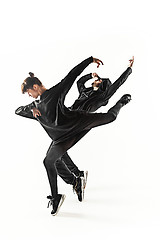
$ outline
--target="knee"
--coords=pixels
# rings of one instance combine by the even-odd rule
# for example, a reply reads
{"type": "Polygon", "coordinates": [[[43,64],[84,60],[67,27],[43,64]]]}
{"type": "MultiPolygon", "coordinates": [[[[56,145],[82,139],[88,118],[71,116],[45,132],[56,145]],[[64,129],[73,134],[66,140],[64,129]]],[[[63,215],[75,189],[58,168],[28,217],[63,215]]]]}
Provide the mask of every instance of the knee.
{"type": "Polygon", "coordinates": [[[115,121],[117,117],[117,114],[113,111],[108,111],[108,113],[110,116],[111,122],[115,121]]]}
{"type": "Polygon", "coordinates": [[[60,168],[63,164],[61,160],[62,159],[58,159],[55,163],[56,167],[60,168]]]}
{"type": "Polygon", "coordinates": [[[47,159],[46,157],[43,161],[44,166],[46,167],[47,165],[47,159]]]}
{"type": "Polygon", "coordinates": [[[50,162],[50,159],[46,157],[43,161],[43,163],[46,169],[47,169],[51,168],[52,162],[51,160],[50,162]]]}

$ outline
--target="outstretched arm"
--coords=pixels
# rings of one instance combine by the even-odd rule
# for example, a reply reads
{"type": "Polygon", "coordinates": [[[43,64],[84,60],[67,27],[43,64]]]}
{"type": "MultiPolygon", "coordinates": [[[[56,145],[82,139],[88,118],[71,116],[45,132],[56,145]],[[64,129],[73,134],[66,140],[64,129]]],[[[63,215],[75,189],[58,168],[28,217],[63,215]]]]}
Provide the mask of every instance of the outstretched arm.
{"type": "Polygon", "coordinates": [[[60,85],[62,92],[61,92],[63,95],[64,96],[66,95],[73,84],[75,80],[83,71],[89,64],[93,62],[97,64],[97,66],[98,68],[100,64],[102,64],[104,63],[100,60],[96,58],[90,57],[88,58],[87,59],[83,61],[71,70],[68,74],[60,83],[60,85]]]}
{"type": "Polygon", "coordinates": [[[132,73],[132,71],[131,67],[128,67],[124,73],[123,71],[123,74],[110,86],[107,92],[107,99],[111,98],[111,97],[123,83],[127,80],[128,76],[132,73]]]}

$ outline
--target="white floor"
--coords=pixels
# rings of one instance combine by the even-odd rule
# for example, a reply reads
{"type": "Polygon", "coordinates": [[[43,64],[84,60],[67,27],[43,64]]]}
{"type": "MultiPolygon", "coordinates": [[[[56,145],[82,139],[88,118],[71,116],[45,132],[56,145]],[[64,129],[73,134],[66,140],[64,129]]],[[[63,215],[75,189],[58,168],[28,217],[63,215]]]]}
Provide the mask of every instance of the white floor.
{"type": "MultiPolygon", "coordinates": [[[[77,197],[72,191],[72,187],[66,184],[59,178],[58,180],[59,192],[65,194],[66,198],[57,216],[53,217],[50,213],[51,209],[47,209],[47,201],[46,196],[50,193],[45,170],[39,156],[29,159],[27,152],[23,159],[19,155],[10,166],[1,173],[1,188],[3,195],[1,198],[1,215],[3,218],[1,233],[4,239],[14,239],[18,240],[22,239],[27,240],[49,239],[55,237],[59,239],[71,239],[94,238],[99,237],[105,239],[153,239],[158,240],[160,236],[159,228],[160,224],[160,217],[159,168],[155,170],[155,164],[159,165],[154,158],[152,164],[141,156],[144,149],[133,152],[129,156],[129,153],[132,148],[128,142],[125,147],[123,142],[115,141],[115,145],[120,146],[115,149],[115,146],[109,146],[109,140],[105,140],[108,146],[103,142],[100,147],[101,152],[91,152],[91,144],[84,151],[78,152],[78,149],[82,150],[93,137],[100,140],[100,136],[105,133],[105,127],[95,129],[79,143],[69,152],[72,157],[80,167],[85,166],[89,171],[88,181],[85,193],[85,198],[84,202],[78,202],[77,197]],[[8,172],[10,175],[10,182],[6,177],[8,172]],[[116,150],[119,152],[117,156],[116,150]]],[[[129,133],[124,133],[125,140],[129,137],[129,133]]],[[[23,150],[19,150],[20,155],[23,150]]],[[[119,125],[117,120],[115,124],[119,125]]]]}
{"type": "Polygon", "coordinates": [[[28,191],[21,197],[17,194],[14,198],[6,199],[4,203],[1,212],[3,215],[3,223],[1,233],[4,239],[37,239],[49,239],[53,237],[60,239],[75,239],[100,237],[107,239],[154,239],[158,240],[160,237],[159,229],[160,221],[160,211],[159,204],[160,198],[156,187],[132,184],[133,185],[115,184],[101,184],[97,180],[97,185],[90,182],[95,178],[91,175],[87,185],[85,201],[82,204],[77,201],[76,196],[73,196],[71,190],[64,190],[67,197],[60,210],[59,214],[55,217],[50,215],[50,210],[46,208],[47,202],[39,195],[26,195],[30,193],[28,191]]]}

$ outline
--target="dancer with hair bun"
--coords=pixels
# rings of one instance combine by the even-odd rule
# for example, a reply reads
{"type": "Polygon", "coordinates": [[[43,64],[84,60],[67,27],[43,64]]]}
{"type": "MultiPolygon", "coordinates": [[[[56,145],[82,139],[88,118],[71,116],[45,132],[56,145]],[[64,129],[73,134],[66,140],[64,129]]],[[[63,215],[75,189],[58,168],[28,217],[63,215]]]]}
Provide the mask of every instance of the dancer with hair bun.
{"type": "MultiPolygon", "coordinates": [[[[72,110],[68,108],[64,105],[64,101],[67,94],[73,84],[75,80],[90,63],[96,63],[98,68],[103,62],[96,58],[90,57],[85,60],[72,69],[64,79],[60,82],[54,86],[49,89],[46,89],[40,80],[31,73],[30,72],[30,77],[26,78],[22,84],[21,88],[23,93],[27,92],[29,96],[30,96],[36,99],[40,96],[40,100],[35,100],[30,104],[26,106],[22,106],[17,109],[15,113],[21,116],[26,117],[37,120],[45,130],[52,140],[52,142],[47,152],[46,156],[44,160],[44,165],[46,169],[49,182],[51,190],[51,195],[48,195],[49,203],[52,207],[51,215],[56,215],[60,208],[65,198],[65,194],[59,194],[57,184],[57,175],[56,162],[75,144],[92,128],[113,122],[116,118],[121,108],[128,103],[131,99],[131,95],[127,94],[122,97],[108,112],[104,113],[89,113],[84,111],[80,111],[72,110]]],[[[73,173],[72,175],[73,182],[73,186],[77,189],[80,185],[75,184],[73,173]]]]}

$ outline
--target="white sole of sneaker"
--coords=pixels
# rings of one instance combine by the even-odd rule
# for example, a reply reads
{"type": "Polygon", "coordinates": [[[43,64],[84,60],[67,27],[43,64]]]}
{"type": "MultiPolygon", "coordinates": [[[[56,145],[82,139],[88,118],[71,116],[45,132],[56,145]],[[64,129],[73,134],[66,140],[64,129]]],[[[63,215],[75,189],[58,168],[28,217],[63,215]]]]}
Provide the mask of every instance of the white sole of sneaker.
{"type": "Polygon", "coordinates": [[[53,214],[52,215],[52,216],[56,216],[58,213],[60,209],[60,208],[62,205],[66,197],[63,193],[59,204],[59,205],[57,209],[57,212],[53,214]]]}
{"type": "Polygon", "coordinates": [[[84,174],[84,190],[86,187],[88,175],[88,171],[85,171],[84,174]]]}
{"type": "Polygon", "coordinates": [[[81,185],[82,197],[82,202],[84,200],[84,196],[85,182],[85,178],[84,177],[80,177],[81,181],[81,185]]]}
{"type": "Polygon", "coordinates": [[[82,198],[82,202],[84,199],[84,192],[87,182],[88,175],[88,171],[85,171],[84,173],[84,177],[80,177],[81,179],[81,184],[82,198]]]}

